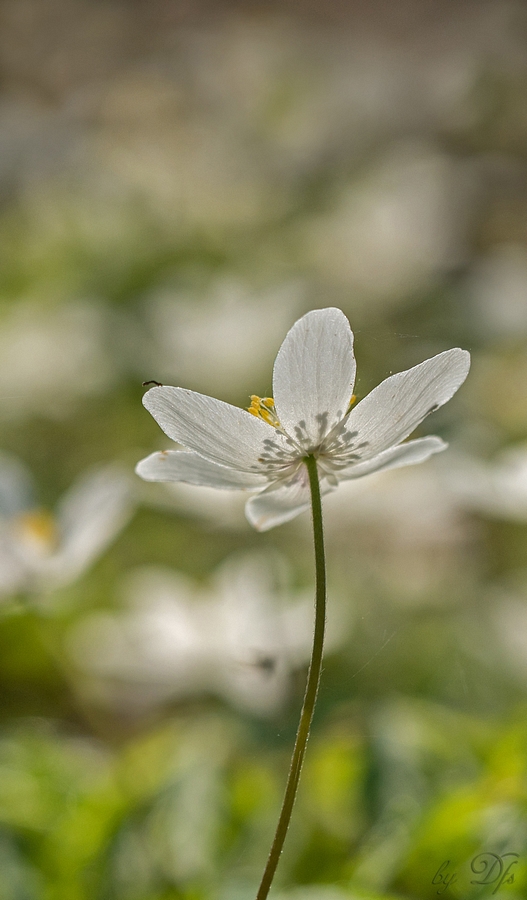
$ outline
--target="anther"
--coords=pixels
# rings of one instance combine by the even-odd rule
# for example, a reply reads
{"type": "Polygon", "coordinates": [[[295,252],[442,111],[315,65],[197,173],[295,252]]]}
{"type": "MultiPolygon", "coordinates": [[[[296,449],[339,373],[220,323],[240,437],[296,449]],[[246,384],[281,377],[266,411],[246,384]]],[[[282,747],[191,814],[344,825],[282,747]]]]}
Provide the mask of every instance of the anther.
{"type": "Polygon", "coordinates": [[[349,412],[356,401],[357,400],[357,396],[354,394],[352,394],[352,395],[349,402],[346,414],[349,413],[349,412]]]}
{"type": "Polygon", "coordinates": [[[276,428],[279,427],[279,422],[275,411],[273,398],[268,397],[264,398],[261,398],[256,395],[251,395],[251,405],[247,409],[248,412],[257,417],[260,418],[268,424],[276,428]]]}

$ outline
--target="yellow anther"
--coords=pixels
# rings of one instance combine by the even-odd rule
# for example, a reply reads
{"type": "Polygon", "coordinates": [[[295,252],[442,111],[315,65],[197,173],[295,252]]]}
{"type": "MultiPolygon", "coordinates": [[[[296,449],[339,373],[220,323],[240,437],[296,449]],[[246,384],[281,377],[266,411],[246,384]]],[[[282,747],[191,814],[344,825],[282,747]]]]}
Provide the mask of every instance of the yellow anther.
{"type": "Polygon", "coordinates": [[[279,421],[276,415],[273,398],[268,397],[264,398],[261,398],[256,395],[251,395],[251,404],[247,411],[260,418],[268,424],[274,427],[279,427],[279,421]]]}
{"type": "Polygon", "coordinates": [[[251,395],[251,404],[248,411],[255,416],[260,417],[261,399],[256,395],[251,395]]]}
{"type": "Polygon", "coordinates": [[[263,420],[269,424],[274,426],[275,424],[273,418],[271,414],[268,410],[262,408],[260,411],[260,416],[263,420]]]}
{"type": "Polygon", "coordinates": [[[348,406],[347,413],[350,411],[357,398],[358,397],[354,394],[352,394],[348,406]]]}

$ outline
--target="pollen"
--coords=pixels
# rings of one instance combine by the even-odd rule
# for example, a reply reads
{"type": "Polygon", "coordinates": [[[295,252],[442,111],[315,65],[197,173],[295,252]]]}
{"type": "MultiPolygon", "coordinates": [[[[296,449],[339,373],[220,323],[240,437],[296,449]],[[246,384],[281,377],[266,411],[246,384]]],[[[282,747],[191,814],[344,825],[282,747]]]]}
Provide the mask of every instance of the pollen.
{"type": "Polygon", "coordinates": [[[357,400],[357,396],[353,393],[350,399],[346,413],[346,414],[349,413],[352,407],[356,401],[357,400]]]}
{"type": "Polygon", "coordinates": [[[265,398],[261,398],[256,395],[251,395],[251,404],[248,408],[248,412],[257,417],[260,418],[268,424],[276,428],[280,427],[280,423],[276,415],[275,407],[273,398],[269,397],[265,398]]]}

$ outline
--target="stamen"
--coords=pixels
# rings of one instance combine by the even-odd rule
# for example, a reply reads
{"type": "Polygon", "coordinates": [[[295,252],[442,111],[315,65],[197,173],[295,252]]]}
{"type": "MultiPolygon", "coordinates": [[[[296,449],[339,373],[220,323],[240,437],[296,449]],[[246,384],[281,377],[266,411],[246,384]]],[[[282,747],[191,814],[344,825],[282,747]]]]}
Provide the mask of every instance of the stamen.
{"type": "Polygon", "coordinates": [[[249,408],[247,408],[248,412],[255,416],[260,418],[268,424],[275,428],[279,428],[280,424],[275,411],[274,401],[272,397],[261,398],[256,395],[251,395],[251,404],[249,408]]]}
{"type": "Polygon", "coordinates": [[[350,399],[346,413],[346,415],[349,413],[352,407],[356,401],[357,400],[357,396],[353,393],[350,399]]]}

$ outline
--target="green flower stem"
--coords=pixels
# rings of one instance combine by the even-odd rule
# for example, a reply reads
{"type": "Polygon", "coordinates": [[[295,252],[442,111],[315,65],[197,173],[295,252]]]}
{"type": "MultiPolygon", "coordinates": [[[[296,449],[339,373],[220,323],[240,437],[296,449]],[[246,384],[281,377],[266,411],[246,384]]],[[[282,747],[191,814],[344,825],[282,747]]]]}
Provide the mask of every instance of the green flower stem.
{"type": "Polygon", "coordinates": [[[315,456],[309,455],[304,460],[308,471],[311,494],[316,576],[315,623],[312,653],[303,705],[298,728],[283,802],[274,839],[258,892],[256,900],[266,900],[271,886],[281,853],[292,813],[314,711],[320,681],[325,627],[326,605],[326,576],[321,497],[315,456]]]}

